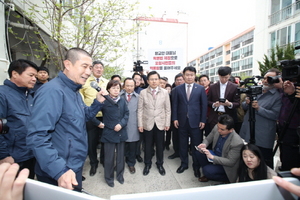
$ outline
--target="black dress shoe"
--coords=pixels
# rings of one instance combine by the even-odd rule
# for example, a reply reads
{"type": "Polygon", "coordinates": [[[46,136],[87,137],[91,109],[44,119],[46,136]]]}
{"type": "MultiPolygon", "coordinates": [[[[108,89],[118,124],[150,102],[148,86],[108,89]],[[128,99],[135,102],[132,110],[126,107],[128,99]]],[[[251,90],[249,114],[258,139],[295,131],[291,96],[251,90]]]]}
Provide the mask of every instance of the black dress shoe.
{"type": "Polygon", "coordinates": [[[198,170],[194,170],[194,175],[196,178],[200,178],[201,174],[200,176],[200,171],[198,170]]]}
{"type": "Polygon", "coordinates": [[[82,177],[82,181],[85,181],[86,179],[83,175],[82,177]]]}
{"type": "Polygon", "coordinates": [[[94,176],[96,174],[97,168],[96,166],[91,166],[90,172],[90,176],[94,176]]]}
{"type": "Polygon", "coordinates": [[[169,145],[167,145],[166,144],[165,149],[169,151],[170,149],[169,145]]]}
{"type": "Polygon", "coordinates": [[[166,174],[165,171],[164,167],[161,165],[159,166],[157,166],[159,173],[163,176],[166,174]]]}
{"type": "Polygon", "coordinates": [[[180,166],[177,170],[176,172],[178,173],[182,173],[187,169],[189,168],[187,167],[180,166]]]}
{"type": "Polygon", "coordinates": [[[139,163],[143,162],[143,158],[139,155],[138,156],[137,154],[136,159],[139,163]]]}
{"type": "Polygon", "coordinates": [[[143,175],[145,176],[148,175],[151,167],[152,166],[146,165],[143,171],[143,175]]]}
{"type": "Polygon", "coordinates": [[[175,153],[173,154],[169,156],[168,155],[168,159],[174,159],[178,157],[179,157],[179,155],[175,153]]]}

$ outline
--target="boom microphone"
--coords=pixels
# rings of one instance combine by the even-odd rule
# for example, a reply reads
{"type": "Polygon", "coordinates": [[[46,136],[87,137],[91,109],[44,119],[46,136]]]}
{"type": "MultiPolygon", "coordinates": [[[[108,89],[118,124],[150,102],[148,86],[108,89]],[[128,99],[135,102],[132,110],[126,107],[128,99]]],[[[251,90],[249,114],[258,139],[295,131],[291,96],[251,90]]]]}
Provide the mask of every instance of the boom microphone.
{"type": "MultiPolygon", "coordinates": [[[[99,92],[101,91],[101,89],[97,83],[97,82],[94,81],[90,83],[90,86],[95,89],[99,92]]],[[[112,104],[113,104],[113,105],[117,103],[108,96],[109,95],[102,95],[104,98],[112,104]]]]}

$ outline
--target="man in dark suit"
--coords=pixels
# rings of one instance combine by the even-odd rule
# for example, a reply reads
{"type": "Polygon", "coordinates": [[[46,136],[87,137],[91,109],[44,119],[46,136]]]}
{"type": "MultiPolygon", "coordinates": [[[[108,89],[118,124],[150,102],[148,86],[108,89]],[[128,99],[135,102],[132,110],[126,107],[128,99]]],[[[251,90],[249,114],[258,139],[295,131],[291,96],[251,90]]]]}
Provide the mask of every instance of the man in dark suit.
{"type": "Polygon", "coordinates": [[[210,89],[208,93],[208,106],[212,108],[208,117],[208,123],[209,123],[211,127],[210,126],[211,130],[218,122],[218,116],[223,114],[227,114],[232,117],[235,121],[237,120],[236,107],[237,109],[240,105],[240,97],[238,94],[237,89],[237,85],[229,81],[228,81],[231,75],[231,68],[229,67],[223,66],[225,67],[220,67],[218,70],[219,77],[219,81],[216,83],[210,86],[210,89]]]}
{"type": "MultiPolygon", "coordinates": [[[[196,69],[193,67],[185,67],[183,71],[183,75],[185,83],[174,88],[172,92],[172,120],[174,123],[175,128],[178,128],[179,138],[179,153],[181,161],[181,166],[177,169],[177,173],[181,173],[188,168],[188,145],[189,135],[191,138],[191,144],[193,147],[197,145],[201,143],[203,139],[203,134],[202,130],[205,126],[207,109],[207,98],[204,87],[198,84],[194,83],[196,74],[196,69]]],[[[195,149],[193,148],[192,151],[193,163],[195,158],[194,157],[195,149]]],[[[195,176],[198,177],[200,176],[199,170],[195,172],[195,176]]],[[[194,169],[194,162],[193,167],[194,169]]]]}

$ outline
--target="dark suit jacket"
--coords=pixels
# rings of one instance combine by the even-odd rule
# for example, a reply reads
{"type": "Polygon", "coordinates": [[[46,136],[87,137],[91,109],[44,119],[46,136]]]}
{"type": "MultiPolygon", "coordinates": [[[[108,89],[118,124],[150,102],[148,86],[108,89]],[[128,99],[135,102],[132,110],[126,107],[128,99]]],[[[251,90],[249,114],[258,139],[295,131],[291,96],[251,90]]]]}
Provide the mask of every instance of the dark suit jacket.
{"type": "MultiPolygon", "coordinates": [[[[236,110],[240,105],[240,96],[237,92],[237,85],[231,82],[228,82],[227,84],[225,93],[224,98],[226,99],[233,104],[233,108],[231,109],[230,109],[226,106],[225,105],[225,110],[226,114],[230,115],[235,121],[237,121],[237,117],[236,110]]],[[[210,89],[208,93],[208,106],[212,108],[212,104],[219,100],[220,96],[220,82],[218,82],[210,86],[210,89]]],[[[212,129],[216,123],[217,125],[218,119],[218,113],[213,110],[215,109],[211,109],[208,118],[208,122],[212,125],[212,129]]]]}
{"type": "Polygon", "coordinates": [[[176,87],[172,90],[172,121],[177,120],[178,120],[180,128],[184,126],[187,118],[187,114],[189,117],[189,124],[191,128],[195,128],[199,127],[199,123],[201,122],[206,123],[207,103],[207,95],[206,95],[204,87],[198,84],[194,83],[191,94],[188,102],[186,94],[185,84],[180,85],[176,87]]]}

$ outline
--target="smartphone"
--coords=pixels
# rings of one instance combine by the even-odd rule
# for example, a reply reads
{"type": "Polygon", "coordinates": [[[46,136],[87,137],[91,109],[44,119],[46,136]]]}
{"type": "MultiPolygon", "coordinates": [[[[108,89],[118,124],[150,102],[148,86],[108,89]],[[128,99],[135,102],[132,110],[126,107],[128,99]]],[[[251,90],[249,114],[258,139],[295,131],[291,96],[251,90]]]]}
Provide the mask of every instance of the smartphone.
{"type": "Polygon", "coordinates": [[[224,103],[225,103],[226,99],[224,98],[219,98],[219,102],[224,103]]]}

